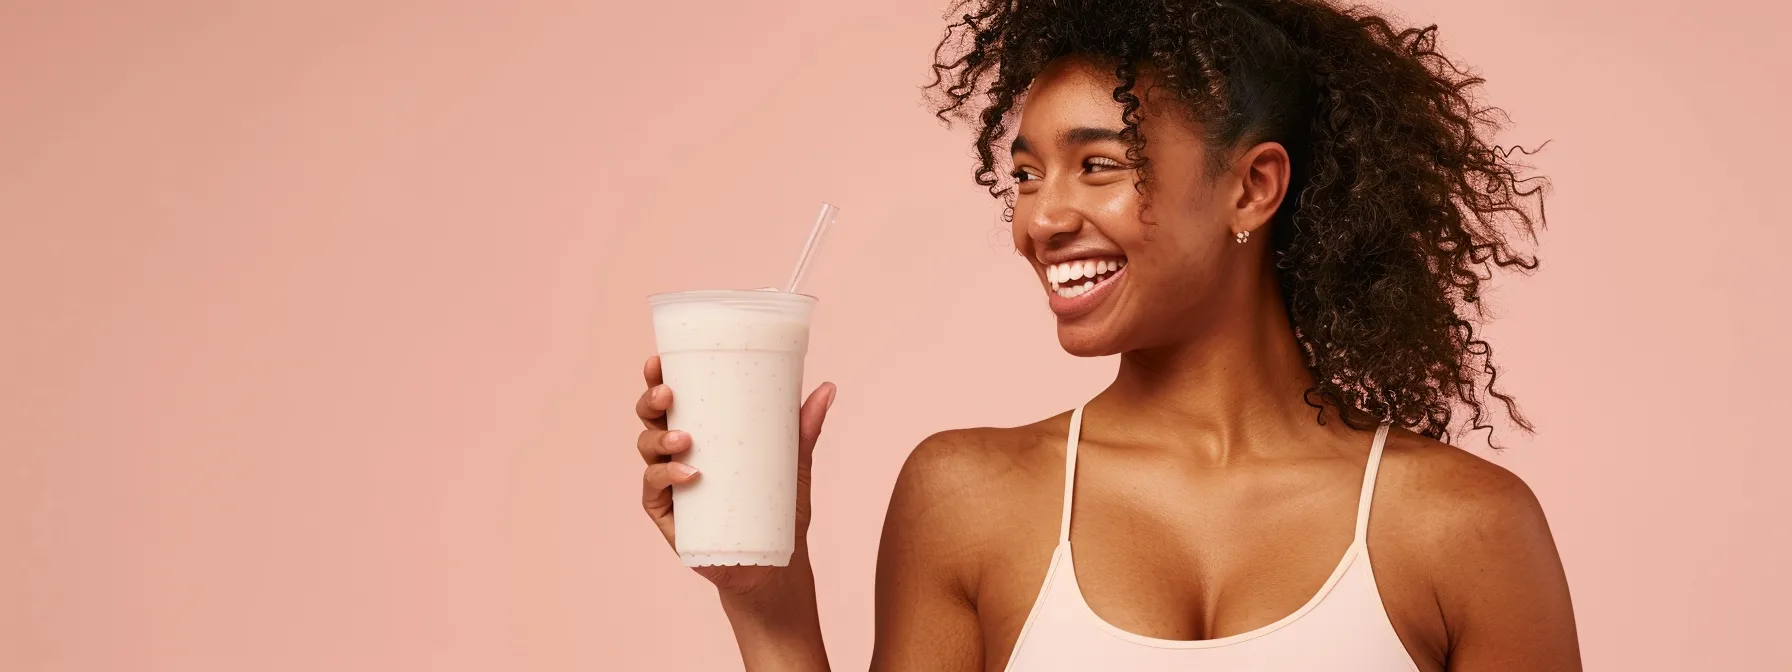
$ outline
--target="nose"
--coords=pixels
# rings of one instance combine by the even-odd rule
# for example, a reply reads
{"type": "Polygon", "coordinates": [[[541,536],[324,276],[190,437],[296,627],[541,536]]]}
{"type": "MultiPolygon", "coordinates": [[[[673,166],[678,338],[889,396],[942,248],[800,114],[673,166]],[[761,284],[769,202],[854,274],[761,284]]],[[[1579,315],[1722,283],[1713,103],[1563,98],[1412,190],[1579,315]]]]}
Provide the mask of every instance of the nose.
{"type": "Polygon", "coordinates": [[[1076,233],[1083,226],[1084,218],[1062,195],[1051,193],[1057,190],[1042,188],[1032,196],[1032,206],[1025,222],[1028,234],[1035,242],[1048,243],[1054,238],[1076,233]]]}

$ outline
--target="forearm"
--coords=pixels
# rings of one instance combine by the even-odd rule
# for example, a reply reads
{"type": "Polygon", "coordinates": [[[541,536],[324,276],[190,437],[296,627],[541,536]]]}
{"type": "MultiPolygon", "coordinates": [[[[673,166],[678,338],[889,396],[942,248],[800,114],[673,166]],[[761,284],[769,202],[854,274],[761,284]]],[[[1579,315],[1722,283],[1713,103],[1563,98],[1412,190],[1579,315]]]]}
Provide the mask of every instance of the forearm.
{"type": "Polygon", "coordinates": [[[722,595],[722,606],[731,623],[747,672],[824,672],[830,669],[820,628],[813,573],[806,550],[799,545],[788,571],[780,572],[773,585],[764,586],[748,595],[722,595]]]}

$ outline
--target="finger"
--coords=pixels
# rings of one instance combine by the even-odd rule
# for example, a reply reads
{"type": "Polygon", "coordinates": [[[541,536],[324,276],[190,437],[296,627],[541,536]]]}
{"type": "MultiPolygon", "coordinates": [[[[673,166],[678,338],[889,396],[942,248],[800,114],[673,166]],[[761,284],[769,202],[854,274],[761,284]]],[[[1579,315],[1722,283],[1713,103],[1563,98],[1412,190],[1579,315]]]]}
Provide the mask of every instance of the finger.
{"type": "Polygon", "coordinates": [[[817,442],[826,416],[837,395],[837,387],[831,383],[823,383],[814,390],[799,410],[799,463],[806,464],[817,442]]]}
{"type": "Polygon", "coordinates": [[[698,471],[685,464],[674,462],[652,464],[644,470],[643,479],[642,504],[645,511],[661,528],[670,541],[671,525],[669,520],[672,513],[673,498],[671,486],[677,483],[685,483],[695,479],[698,471]]]}
{"type": "Polygon", "coordinates": [[[645,362],[643,374],[648,387],[654,387],[663,384],[663,375],[661,359],[657,354],[649,357],[645,362]]]}
{"type": "Polygon", "coordinates": [[[669,387],[662,384],[650,387],[639,397],[635,410],[637,415],[648,429],[666,429],[665,415],[672,403],[672,393],[669,387]]]}
{"type": "Polygon", "coordinates": [[[640,433],[637,443],[638,452],[647,464],[653,464],[667,461],[668,456],[685,452],[692,447],[692,439],[688,433],[681,431],[669,431],[650,429],[640,433]]]}

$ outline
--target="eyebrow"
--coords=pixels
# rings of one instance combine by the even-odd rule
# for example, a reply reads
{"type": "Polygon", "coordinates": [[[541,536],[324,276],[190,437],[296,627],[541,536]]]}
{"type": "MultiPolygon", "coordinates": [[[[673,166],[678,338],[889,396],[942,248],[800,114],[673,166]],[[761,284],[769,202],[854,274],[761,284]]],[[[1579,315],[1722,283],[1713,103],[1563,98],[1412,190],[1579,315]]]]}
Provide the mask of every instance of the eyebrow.
{"type": "MultiPolygon", "coordinates": [[[[1100,142],[1115,141],[1120,139],[1121,131],[1116,129],[1093,127],[1077,127],[1064,132],[1060,138],[1061,143],[1070,146],[1078,146],[1100,142]]],[[[1028,140],[1023,136],[1017,136],[1011,144],[1011,153],[1030,152],[1032,148],[1028,140]]]]}
{"type": "Polygon", "coordinates": [[[1121,131],[1117,129],[1086,127],[1078,127],[1065,132],[1062,138],[1064,144],[1076,146],[1100,142],[1115,141],[1120,138],[1121,131]]]}

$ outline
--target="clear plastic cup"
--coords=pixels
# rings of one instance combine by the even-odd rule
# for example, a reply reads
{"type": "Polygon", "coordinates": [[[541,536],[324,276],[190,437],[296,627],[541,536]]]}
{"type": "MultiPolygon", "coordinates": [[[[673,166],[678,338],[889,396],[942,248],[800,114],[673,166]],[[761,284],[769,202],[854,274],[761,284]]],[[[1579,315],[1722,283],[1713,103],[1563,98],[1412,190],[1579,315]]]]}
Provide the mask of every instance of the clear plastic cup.
{"type": "Polygon", "coordinates": [[[813,296],[757,290],[713,290],[659,294],[650,297],[656,341],[666,384],[673,390],[674,402],[667,418],[669,427],[691,435],[693,448],[676,458],[701,472],[694,482],[673,487],[677,551],[686,566],[739,565],[787,566],[794,548],[799,409],[811,314],[817,302],[813,296]]]}

